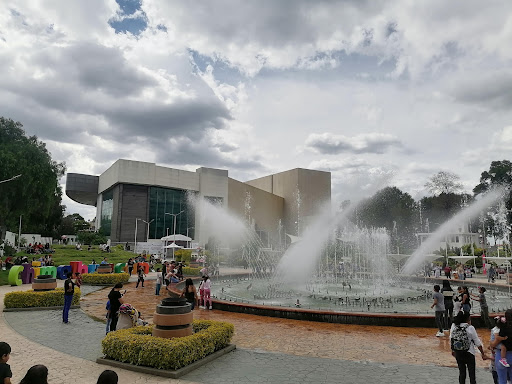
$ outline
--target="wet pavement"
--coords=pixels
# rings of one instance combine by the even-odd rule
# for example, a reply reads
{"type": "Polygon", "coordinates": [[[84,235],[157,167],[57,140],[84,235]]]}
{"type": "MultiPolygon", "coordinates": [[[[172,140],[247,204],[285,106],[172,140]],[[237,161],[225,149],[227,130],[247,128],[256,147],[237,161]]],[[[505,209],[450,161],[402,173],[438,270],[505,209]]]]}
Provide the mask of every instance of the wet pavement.
{"type": "MultiPolygon", "coordinates": [[[[451,354],[448,336],[435,338],[436,328],[409,328],[351,325],[292,320],[235,313],[213,310],[206,310],[195,308],[194,319],[209,319],[229,322],[235,325],[235,333],[233,343],[242,348],[329,359],[360,361],[365,360],[382,363],[396,363],[420,365],[434,365],[450,367],[456,367],[455,361],[451,354]],[[367,350],[374,351],[369,356],[367,350]]],[[[151,323],[153,313],[157,304],[167,295],[163,289],[160,296],[154,296],[154,281],[147,280],[144,287],[136,289],[134,283],[126,284],[127,293],[125,297],[126,301],[142,312],[146,320],[151,323]]],[[[105,316],[105,306],[109,289],[105,289],[86,296],[81,303],[82,309],[91,316],[101,319],[105,316]]],[[[484,329],[478,329],[479,337],[488,346],[489,332],[484,329]]],[[[478,358],[476,366],[483,367],[489,365],[478,358]]]]}
{"type": "MultiPolygon", "coordinates": [[[[456,382],[459,374],[449,350],[448,337],[435,338],[435,329],[413,328],[376,327],[308,322],[231,313],[214,310],[195,309],[193,317],[227,321],[236,325],[233,341],[237,346],[236,350],[186,375],[180,381],[131,372],[116,368],[122,383],[286,383],[290,382],[313,383],[337,383],[341,382],[359,384],[370,382],[389,383],[427,383],[456,382]]],[[[70,314],[70,324],[61,324],[61,311],[21,312],[1,313],[0,318],[0,340],[9,342],[13,348],[10,363],[14,374],[13,382],[18,382],[30,366],[39,363],[49,366],[49,382],[53,384],[68,383],[72,374],[74,384],[94,383],[100,372],[107,368],[93,362],[97,354],[101,354],[100,342],[105,330],[104,322],[94,321],[92,317],[104,318],[108,288],[88,294],[81,302],[82,310],[72,310],[70,314]]],[[[156,305],[164,296],[164,290],[159,298],[154,295],[154,281],[147,279],[145,288],[135,289],[135,283],[127,284],[127,301],[143,312],[147,320],[151,320],[156,305]]],[[[482,368],[488,365],[477,355],[477,383],[492,383],[492,378],[488,370],[482,368]]],[[[26,290],[26,287],[0,287],[0,309],[3,309],[3,295],[10,290],[26,290]]],[[[484,343],[488,343],[488,330],[478,329],[484,343]]],[[[83,289],[87,291],[99,289],[95,287],[83,289]]]]}

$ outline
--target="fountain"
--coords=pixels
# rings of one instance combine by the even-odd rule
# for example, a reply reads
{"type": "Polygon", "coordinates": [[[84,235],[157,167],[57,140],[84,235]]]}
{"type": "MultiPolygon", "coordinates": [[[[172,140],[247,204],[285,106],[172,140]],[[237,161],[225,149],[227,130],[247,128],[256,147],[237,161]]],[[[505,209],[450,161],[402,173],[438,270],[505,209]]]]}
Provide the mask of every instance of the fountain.
{"type": "MultiPolygon", "coordinates": [[[[390,258],[390,236],[384,228],[358,228],[347,219],[355,206],[340,213],[333,213],[330,207],[324,207],[306,228],[302,227],[298,215],[297,228],[300,240],[292,244],[283,253],[282,224],[277,222],[275,237],[276,249],[269,247],[270,239],[263,242],[255,230],[251,218],[251,198],[247,195],[245,207],[245,220],[231,216],[226,210],[206,202],[201,202],[202,221],[201,225],[209,236],[223,238],[225,247],[242,260],[247,267],[247,274],[214,279],[212,291],[215,302],[215,308],[239,312],[297,319],[346,323],[409,326],[434,326],[430,307],[434,282],[412,275],[425,261],[424,255],[454,224],[473,216],[499,198],[499,192],[487,195],[462,211],[438,229],[409,259],[402,271],[390,258]]],[[[492,311],[512,304],[509,298],[496,290],[488,299],[492,311]]]]}

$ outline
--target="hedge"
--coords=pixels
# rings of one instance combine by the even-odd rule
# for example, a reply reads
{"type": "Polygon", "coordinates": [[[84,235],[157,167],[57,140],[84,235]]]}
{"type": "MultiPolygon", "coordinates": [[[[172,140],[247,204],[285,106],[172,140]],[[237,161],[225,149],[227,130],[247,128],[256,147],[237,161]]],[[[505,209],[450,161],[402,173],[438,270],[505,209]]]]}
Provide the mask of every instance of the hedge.
{"type": "Polygon", "coordinates": [[[194,334],[190,336],[169,339],[151,336],[152,326],[137,327],[110,332],[102,341],[103,354],[108,358],[136,365],[171,370],[179,369],[205,357],[229,345],[234,332],[234,327],[231,323],[207,320],[193,320],[193,326],[194,334]]]}
{"type": "Polygon", "coordinates": [[[199,275],[201,269],[197,268],[184,267],[183,270],[183,275],[186,276],[195,276],[199,275]]]}
{"type": "MultiPolygon", "coordinates": [[[[20,308],[41,307],[64,306],[64,288],[58,288],[50,291],[38,291],[36,292],[32,290],[24,291],[17,291],[6,293],[4,299],[4,304],[5,308],[20,308]]],[[[81,293],[79,288],[75,287],[72,305],[79,305],[81,293]]]]}
{"type": "Polygon", "coordinates": [[[130,277],[128,273],[119,273],[105,274],[94,273],[90,274],[82,274],[82,284],[95,284],[114,285],[118,283],[127,283],[130,277]]]}

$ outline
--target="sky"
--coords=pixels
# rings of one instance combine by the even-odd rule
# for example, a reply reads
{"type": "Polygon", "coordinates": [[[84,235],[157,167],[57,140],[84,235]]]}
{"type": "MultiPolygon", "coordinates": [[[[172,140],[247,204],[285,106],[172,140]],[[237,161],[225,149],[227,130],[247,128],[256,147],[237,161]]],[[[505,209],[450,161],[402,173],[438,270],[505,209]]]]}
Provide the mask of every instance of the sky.
{"type": "MultiPolygon", "coordinates": [[[[459,174],[466,192],[470,192],[492,161],[512,158],[512,4],[509,0],[481,2],[472,0],[459,1],[299,0],[208,0],[184,1],[162,0],[15,1],[5,0],[0,5],[0,115],[22,122],[28,135],[36,135],[46,143],[55,160],[65,162],[68,172],[100,175],[119,157],[193,171],[200,166],[228,169],[230,177],[243,181],[299,167],[332,172],[332,200],[358,199],[388,185],[394,185],[418,199],[427,194],[424,185],[430,176],[442,170],[459,174]]],[[[95,208],[81,205],[63,196],[68,213],[78,212],[88,219],[95,217],[95,208]]]]}

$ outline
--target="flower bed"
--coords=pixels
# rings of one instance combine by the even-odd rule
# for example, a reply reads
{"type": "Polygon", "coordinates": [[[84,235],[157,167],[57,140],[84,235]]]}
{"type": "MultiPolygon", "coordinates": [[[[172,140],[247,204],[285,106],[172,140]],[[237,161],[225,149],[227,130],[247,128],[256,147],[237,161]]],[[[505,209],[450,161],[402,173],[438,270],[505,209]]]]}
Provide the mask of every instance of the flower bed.
{"type": "Polygon", "coordinates": [[[234,332],[234,327],[231,323],[207,320],[195,320],[193,324],[194,334],[186,337],[168,339],[151,336],[152,326],[130,328],[109,333],[102,341],[103,354],[108,358],[135,365],[152,367],[157,369],[176,370],[203,358],[229,345],[234,332]]]}
{"type": "Polygon", "coordinates": [[[118,273],[106,274],[93,273],[89,274],[82,274],[82,284],[109,285],[114,285],[118,283],[124,283],[128,282],[130,277],[128,273],[118,273]]]}
{"type": "Polygon", "coordinates": [[[201,269],[197,268],[184,267],[183,270],[183,275],[186,276],[198,276],[200,272],[200,270],[201,269]]]}
{"type": "MultiPolygon", "coordinates": [[[[58,288],[50,291],[35,291],[31,290],[25,291],[18,291],[6,293],[4,299],[4,308],[22,308],[43,307],[64,306],[64,288],[58,288]]],[[[75,287],[72,305],[79,305],[80,298],[81,294],[80,289],[75,287]]]]}

